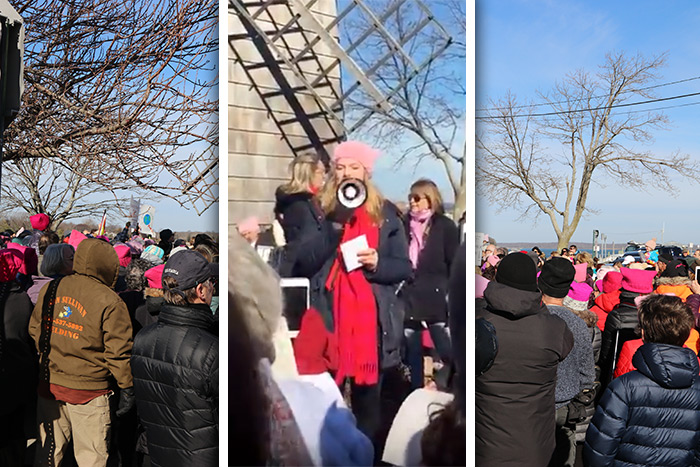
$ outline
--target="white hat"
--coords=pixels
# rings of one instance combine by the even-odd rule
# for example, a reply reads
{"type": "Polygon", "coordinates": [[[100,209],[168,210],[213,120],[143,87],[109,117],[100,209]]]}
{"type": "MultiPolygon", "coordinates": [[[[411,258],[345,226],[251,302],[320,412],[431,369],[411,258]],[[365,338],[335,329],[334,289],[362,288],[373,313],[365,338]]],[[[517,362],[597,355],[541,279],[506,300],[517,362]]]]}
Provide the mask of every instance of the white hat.
{"type": "Polygon", "coordinates": [[[624,257],[623,262],[622,264],[625,265],[635,262],[635,261],[634,257],[628,255],[624,257]]]}

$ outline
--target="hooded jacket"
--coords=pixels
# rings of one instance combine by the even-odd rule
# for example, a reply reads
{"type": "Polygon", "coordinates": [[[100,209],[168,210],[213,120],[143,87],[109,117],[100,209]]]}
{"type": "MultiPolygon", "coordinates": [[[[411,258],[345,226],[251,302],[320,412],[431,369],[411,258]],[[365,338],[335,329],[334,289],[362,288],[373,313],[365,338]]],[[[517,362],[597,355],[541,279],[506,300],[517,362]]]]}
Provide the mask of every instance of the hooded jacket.
{"type": "Polygon", "coordinates": [[[142,329],[135,339],[132,363],[134,378],[134,388],[139,417],[145,427],[149,453],[153,466],[218,466],[218,371],[219,367],[218,338],[215,318],[207,304],[180,306],[164,303],[158,316],[158,322],[142,329]]]}
{"type": "Polygon", "coordinates": [[[551,315],[541,300],[541,293],[520,290],[492,281],[486,288],[483,299],[476,299],[476,318],[484,318],[495,327],[499,349],[492,367],[484,374],[476,378],[476,464],[482,467],[512,465],[539,467],[548,465],[555,446],[555,388],[558,364],[570,353],[574,344],[573,334],[561,318],[551,315]]]}
{"type": "Polygon", "coordinates": [[[698,358],[690,349],[664,344],[646,343],[638,350],[633,359],[633,363],[638,370],[628,373],[613,381],[605,392],[588,429],[584,449],[584,459],[591,465],[635,466],[640,465],[687,466],[698,465],[700,457],[700,382],[698,358]]]}
{"type": "MultiPolygon", "coordinates": [[[[49,356],[50,383],[73,389],[90,390],[108,389],[110,374],[114,376],[120,389],[133,386],[129,360],[133,344],[132,337],[132,325],[126,305],[112,289],[116,283],[119,267],[117,254],[110,244],[98,239],[87,239],[80,243],[74,258],[74,274],[65,277],[61,280],[56,293],[49,356]]],[[[43,304],[48,285],[40,293],[29,323],[29,332],[39,350],[43,304]]]]}
{"type": "Polygon", "coordinates": [[[597,324],[601,332],[605,329],[605,323],[609,313],[620,303],[620,289],[615,291],[601,294],[595,298],[595,305],[590,310],[598,316],[597,324]]]}
{"type": "MultiPolygon", "coordinates": [[[[633,358],[636,352],[643,344],[642,339],[636,339],[634,340],[629,340],[623,344],[614,373],[614,378],[617,378],[622,375],[636,369],[633,363],[633,358]]],[[[698,342],[700,336],[697,330],[693,329],[692,328],[688,338],[682,347],[691,349],[696,355],[698,352],[698,342]]]]}
{"type": "Polygon", "coordinates": [[[674,277],[666,277],[662,276],[656,279],[656,285],[655,294],[672,294],[677,296],[685,302],[688,296],[692,295],[692,292],[690,288],[690,279],[687,277],[678,276],[674,277]]]}

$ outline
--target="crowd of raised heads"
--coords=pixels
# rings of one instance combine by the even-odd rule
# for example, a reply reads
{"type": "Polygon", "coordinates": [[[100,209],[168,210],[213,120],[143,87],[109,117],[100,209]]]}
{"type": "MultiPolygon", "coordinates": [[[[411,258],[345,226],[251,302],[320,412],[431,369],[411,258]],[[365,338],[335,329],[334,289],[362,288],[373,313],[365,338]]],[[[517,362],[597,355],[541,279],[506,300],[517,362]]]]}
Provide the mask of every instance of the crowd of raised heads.
{"type": "Polygon", "coordinates": [[[624,256],[605,264],[573,245],[546,257],[537,246],[525,251],[510,251],[487,241],[482,247],[481,264],[476,267],[476,465],[493,466],[653,465],[676,466],[697,465],[700,454],[700,367],[697,360],[700,347],[700,287],[694,271],[700,264],[700,250],[672,256],[651,240],[635,255],[624,256]]]}
{"type": "Polygon", "coordinates": [[[466,465],[465,386],[465,251],[456,221],[447,216],[437,184],[424,178],[413,183],[403,207],[387,201],[372,180],[372,170],[381,152],[365,144],[349,140],[336,146],[327,167],[318,154],[301,154],[292,161],[289,181],[277,188],[275,208],[264,222],[252,217],[239,220],[229,239],[229,382],[228,447],[229,465],[466,465]],[[340,192],[349,182],[353,193],[363,193],[365,202],[351,203],[340,192]],[[295,295],[283,284],[296,284],[303,292],[295,295]]]}
{"type": "Polygon", "coordinates": [[[73,230],[62,236],[50,229],[51,219],[41,212],[30,217],[31,228],[3,232],[0,242],[0,396],[4,402],[0,408],[0,465],[86,465],[217,465],[218,457],[218,242],[206,233],[180,239],[172,230],[165,229],[153,237],[140,234],[127,223],[121,231],[110,234],[73,230]],[[191,431],[187,436],[181,436],[184,425],[191,431]]]}

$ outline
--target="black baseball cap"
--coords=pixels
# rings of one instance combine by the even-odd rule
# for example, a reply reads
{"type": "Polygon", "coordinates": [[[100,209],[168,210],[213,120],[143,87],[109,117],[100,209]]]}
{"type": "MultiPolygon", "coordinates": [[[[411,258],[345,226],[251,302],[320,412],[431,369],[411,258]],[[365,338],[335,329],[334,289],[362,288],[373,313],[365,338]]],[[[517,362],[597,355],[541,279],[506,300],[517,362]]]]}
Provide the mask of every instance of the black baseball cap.
{"type": "Polygon", "coordinates": [[[162,277],[163,279],[162,285],[164,290],[173,290],[166,287],[164,279],[170,277],[176,280],[178,284],[177,290],[184,291],[193,288],[211,278],[218,275],[218,264],[208,262],[203,255],[196,251],[192,250],[183,250],[170,257],[165,264],[162,277]]]}

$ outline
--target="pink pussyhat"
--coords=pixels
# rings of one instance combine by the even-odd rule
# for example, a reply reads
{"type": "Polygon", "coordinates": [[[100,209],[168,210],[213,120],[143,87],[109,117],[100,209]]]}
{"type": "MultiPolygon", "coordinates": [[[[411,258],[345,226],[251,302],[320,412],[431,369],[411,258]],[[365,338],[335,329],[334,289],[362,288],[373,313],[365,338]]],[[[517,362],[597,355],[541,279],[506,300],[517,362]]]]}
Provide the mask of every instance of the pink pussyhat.
{"type": "Polygon", "coordinates": [[[50,223],[50,219],[48,215],[44,213],[38,213],[30,216],[30,221],[32,228],[37,230],[44,231],[48,227],[50,223]]]}
{"type": "Polygon", "coordinates": [[[37,275],[38,271],[38,259],[35,248],[28,247],[14,243],[11,243],[6,246],[10,249],[16,250],[22,258],[22,263],[18,272],[28,276],[37,275]]]}
{"type": "Polygon", "coordinates": [[[0,251],[0,282],[10,282],[15,280],[18,272],[23,264],[23,259],[21,253],[15,249],[4,249],[0,251]]]}
{"type": "Polygon", "coordinates": [[[574,265],[575,271],[575,276],[574,278],[575,282],[585,282],[587,275],[587,271],[588,265],[586,262],[574,265]]]}
{"type": "Polygon", "coordinates": [[[346,141],[338,145],[333,152],[333,162],[337,163],[339,161],[343,159],[348,159],[359,162],[366,170],[367,172],[371,173],[376,160],[380,155],[379,151],[363,143],[355,141],[346,141]]]}
{"type": "Polygon", "coordinates": [[[162,289],[162,274],[166,264],[162,264],[149,269],[144,274],[148,282],[148,287],[158,289],[162,289]]]}
{"type": "Polygon", "coordinates": [[[119,264],[123,267],[127,267],[131,261],[132,257],[131,254],[131,250],[129,246],[124,244],[119,244],[114,246],[114,248],[117,253],[119,260],[119,264]]]}
{"type": "Polygon", "coordinates": [[[621,283],[621,288],[630,292],[644,294],[650,294],[653,290],[653,280],[656,274],[656,270],[639,270],[622,267],[620,271],[623,277],[621,283]]]}
{"type": "Polygon", "coordinates": [[[238,224],[237,228],[240,234],[243,234],[253,232],[259,232],[260,230],[258,218],[253,216],[245,219],[238,224]]]}
{"type": "Polygon", "coordinates": [[[563,301],[563,305],[577,311],[582,311],[587,310],[590,297],[593,290],[588,284],[584,283],[572,282],[568,294],[563,301]]]}
{"type": "Polygon", "coordinates": [[[72,230],[71,234],[70,234],[68,243],[76,249],[77,249],[78,245],[84,240],[87,239],[87,236],[76,230],[72,230]]]}

